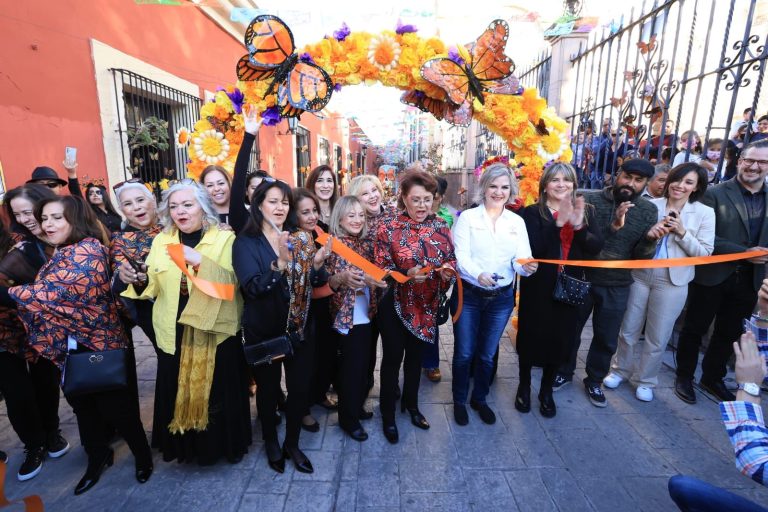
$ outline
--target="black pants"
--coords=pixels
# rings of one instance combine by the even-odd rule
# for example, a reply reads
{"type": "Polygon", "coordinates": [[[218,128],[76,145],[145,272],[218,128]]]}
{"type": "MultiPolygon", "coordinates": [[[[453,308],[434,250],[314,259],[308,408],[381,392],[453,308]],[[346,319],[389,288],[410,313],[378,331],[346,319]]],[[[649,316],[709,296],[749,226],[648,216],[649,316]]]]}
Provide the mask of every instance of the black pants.
{"type": "MultiPolygon", "coordinates": [[[[306,411],[309,399],[312,370],[314,366],[315,345],[313,338],[307,338],[302,345],[296,349],[293,356],[282,363],[285,369],[287,399],[285,408],[286,420],[286,428],[285,445],[292,447],[298,447],[302,418],[306,411]]],[[[256,397],[258,413],[262,429],[262,439],[267,442],[278,442],[275,414],[277,404],[277,395],[280,387],[281,371],[280,362],[252,367],[252,373],[257,385],[257,392],[256,397]]]]}
{"type": "Polygon", "coordinates": [[[629,296],[630,286],[601,286],[593,284],[589,295],[583,304],[578,307],[578,320],[567,361],[559,369],[559,373],[567,379],[571,379],[575,370],[578,351],[581,341],[581,333],[590,314],[592,314],[593,335],[588,354],[585,368],[587,375],[584,381],[594,385],[600,385],[609,372],[611,360],[616,351],[618,342],[618,336],[629,296]]]}
{"type": "Polygon", "coordinates": [[[374,376],[377,357],[377,348],[380,335],[380,330],[378,324],[378,319],[376,318],[371,319],[370,328],[369,352],[368,367],[366,377],[366,384],[368,388],[368,393],[374,384],[374,376]]]}
{"type": "Polygon", "coordinates": [[[338,367],[338,337],[332,327],[332,320],[329,310],[329,298],[311,300],[312,315],[314,320],[314,332],[312,336],[315,340],[315,350],[313,370],[313,381],[311,387],[310,403],[319,403],[326,400],[330,384],[337,385],[336,378],[338,367]]]}
{"type": "Polygon", "coordinates": [[[353,327],[347,335],[338,334],[341,355],[339,369],[339,425],[349,431],[353,431],[361,427],[359,417],[367,392],[367,366],[370,349],[371,324],[360,324],[353,327]]]}
{"type": "Polygon", "coordinates": [[[403,364],[404,382],[402,395],[401,399],[407,408],[413,409],[418,407],[418,398],[423,342],[407,330],[398,316],[394,306],[394,294],[391,290],[382,299],[379,305],[378,321],[382,337],[383,356],[381,361],[380,376],[381,393],[380,403],[383,422],[393,424],[395,415],[396,390],[401,364],[403,364]]]}
{"type": "Polygon", "coordinates": [[[677,376],[682,379],[692,380],[698,361],[698,354],[702,337],[707,331],[714,318],[714,330],[702,363],[702,381],[710,382],[723,379],[727,373],[726,364],[732,353],[732,343],[738,340],[742,330],[742,320],[750,315],[756,303],[757,296],[753,286],[752,272],[736,271],[721,284],[714,286],[704,286],[691,282],[689,287],[687,311],[679,338],[677,352],[677,376]]]}
{"type": "Polygon", "coordinates": [[[102,459],[109,449],[110,437],[109,438],[110,426],[114,426],[128,445],[136,460],[137,464],[147,464],[151,459],[151,453],[140,417],[139,404],[137,399],[129,389],[124,390],[108,391],[67,398],[76,416],[81,440],[90,462],[102,459]]]}
{"type": "MultiPolygon", "coordinates": [[[[540,386],[540,391],[541,395],[552,395],[554,380],[558,370],[558,365],[546,365],[542,367],[543,371],[540,386]]],[[[524,364],[520,363],[519,372],[520,387],[530,389],[532,365],[524,364]]]]}
{"type": "Polygon", "coordinates": [[[58,411],[60,395],[60,373],[57,367],[50,361],[41,357],[34,363],[28,363],[19,356],[6,352],[0,352],[0,392],[4,395],[10,423],[27,450],[46,445],[48,436],[59,431],[59,420],[58,411]]]}

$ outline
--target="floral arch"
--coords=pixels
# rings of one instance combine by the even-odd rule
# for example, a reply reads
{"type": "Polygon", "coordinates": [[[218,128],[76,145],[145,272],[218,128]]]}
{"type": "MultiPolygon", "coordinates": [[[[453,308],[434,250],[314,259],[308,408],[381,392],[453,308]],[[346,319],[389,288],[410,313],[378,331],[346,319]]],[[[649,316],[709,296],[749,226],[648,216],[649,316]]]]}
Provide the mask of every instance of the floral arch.
{"type": "MultiPolygon", "coordinates": [[[[437,38],[421,38],[413,27],[399,25],[397,29],[376,34],[350,31],[344,24],[341,29],[317,42],[296,50],[294,61],[311,63],[322,68],[331,80],[329,94],[346,86],[361,84],[371,85],[377,82],[406,91],[420,91],[427,97],[443,102],[446,98],[446,91],[422,78],[422,66],[431,59],[441,57],[460,59],[468,56],[465,46],[450,47],[437,38]]],[[[551,160],[570,161],[572,156],[567,133],[567,125],[546,103],[535,88],[530,88],[517,95],[485,93],[483,105],[476,97],[472,100],[473,118],[504,138],[510,148],[514,151],[519,173],[522,177],[520,184],[520,196],[526,205],[536,200],[538,184],[544,164],[551,160]]],[[[200,117],[191,134],[183,130],[176,134],[177,144],[190,144],[189,176],[196,178],[205,166],[218,163],[232,173],[237,152],[243,138],[242,108],[246,104],[259,110],[267,125],[276,124],[281,120],[277,91],[271,79],[238,82],[217,91],[214,100],[201,106],[200,117]]]]}

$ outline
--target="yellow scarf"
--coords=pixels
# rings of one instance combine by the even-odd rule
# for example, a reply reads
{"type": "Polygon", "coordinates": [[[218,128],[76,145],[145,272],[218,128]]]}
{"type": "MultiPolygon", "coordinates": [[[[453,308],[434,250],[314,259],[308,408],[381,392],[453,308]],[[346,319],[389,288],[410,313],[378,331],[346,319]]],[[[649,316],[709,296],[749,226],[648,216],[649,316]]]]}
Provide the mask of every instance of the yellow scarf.
{"type": "MultiPolygon", "coordinates": [[[[169,425],[170,432],[181,434],[188,430],[202,431],[207,429],[209,397],[213,379],[217,347],[216,336],[222,334],[233,336],[238,332],[241,306],[238,294],[233,301],[226,301],[209,297],[193,286],[187,305],[179,318],[179,323],[185,325],[181,343],[180,364],[177,393],[173,420],[169,425]]],[[[219,283],[236,284],[234,273],[225,269],[204,256],[198,274],[200,278],[219,283]]]]}

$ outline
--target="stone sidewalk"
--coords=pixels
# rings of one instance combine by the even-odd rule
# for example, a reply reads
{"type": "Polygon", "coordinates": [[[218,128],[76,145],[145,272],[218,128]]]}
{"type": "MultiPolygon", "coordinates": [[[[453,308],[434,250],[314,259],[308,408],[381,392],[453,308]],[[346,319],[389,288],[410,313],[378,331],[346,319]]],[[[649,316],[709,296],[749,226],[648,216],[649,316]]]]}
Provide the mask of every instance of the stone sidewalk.
{"type": "MultiPolygon", "coordinates": [[[[459,511],[654,511],[677,510],[667,493],[667,478],[679,473],[697,476],[768,506],[768,491],[737,472],[716,403],[702,394],[696,406],[686,405],[673,395],[673,372],[664,367],[653,403],[638,402],[628,385],[607,393],[609,406],[600,410],[589,403],[578,380],[555,394],[559,414],[551,420],[540,416],[535,395],[541,373],[534,373],[533,412],[521,415],[512,407],[517,386],[517,359],[508,336],[502,338],[499,371],[488,401],[499,416],[496,425],[486,426],[472,410],[468,427],[457,427],[452,416],[450,359],[453,341],[450,331],[443,326],[441,356],[442,383],[434,384],[422,378],[419,406],[433,427],[425,432],[412,426],[406,415],[397,414],[401,443],[391,447],[382,435],[376,385],[367,404],[375,413],[374,419],[364,423],[371,437],[362,444],[345,437],[338,426],[336,414],[317,407],[312,410],[323,428],[317,433],[302,432],[301,444],[315,467],[314,475],[297,473],[289,460],[282,476],[268,468],[256,421],[252,449],[239,465],[222,463],[206,468],[163,462],[156,454],[154,475],[146,485],[135,482],[133,460],[124,442],[115,443],[116,465],[106,470],[96,488],[76,498],[72,490],[86,468],[86,457],[78,442],[77,427],[71,410],[62,398],[60,411],[64,433],[74,449],[61,460],[47,460],[39,477],[22,484],[14,478],[24,453],[0,405],[0,447],[11,454],[5,492],[13,499],[38,493],[50,511],[244,511],[454,510],[459,511]]],[[[155,361],[151,345],[141,340],[137,347],[142,416],[147,431],[151,427],[155,361]]],[[[583,351],[577,378],[583,377],[583,351]]],[[[588,325],[583,340],[591,338],[588,325]]]]}

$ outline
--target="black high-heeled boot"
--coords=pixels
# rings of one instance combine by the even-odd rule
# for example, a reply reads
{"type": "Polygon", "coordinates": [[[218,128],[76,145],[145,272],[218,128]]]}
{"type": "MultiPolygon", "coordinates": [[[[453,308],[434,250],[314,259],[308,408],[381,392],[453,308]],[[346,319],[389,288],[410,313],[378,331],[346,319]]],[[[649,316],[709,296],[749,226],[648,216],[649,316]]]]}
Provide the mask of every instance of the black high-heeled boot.
{"type": "Polygon", "coordinates": [[[540,403],[540,411],[541,415],[547,418],[553,418],[556,414],[556,405],[553,399],[552,391],[548,392],[540,392],[538,396],[540,403]]]}
{"type": "Polygon", "coordinates": [[[404,402],[401,407],[401,412],[405,412],[407,410],[410,416],[412,424],[417,427],[421,429],[426,430],[430,428],[430,425],[425,418],[418,408],[407,408],[404,402]]]}
{"type": "Polygon", "coordinates": [[[275,471],[282,474],[285,469],[285,458],[278,442],[276,441],[267,441],[265,444],[265,450],[267,457],[269,466],[275,471]]]}
{"type": "Polygon", "coordinates": [[[112,449],[108,449],[104,456],[97,459],[93,459],[89,458],[88,466],[85,474],[78,483],[74,491],[74,495],[79,495],[84,493],[93,487],[99,480],[101,475],[105,468],[113,465],[114,461],[114,452],[112,449]]]}
{"type": "Polygon", "coordinates": [[[530,395],[530,386],[520,386],[518,388],[514,405],[517,410],[522,413],[526,413],[530,412],[531,408],[530,395]]]}
{"type": "Polygon", "coordinates": [[[283,456],[287,459],[292,459],[296,470],[303,473],[313,473],[314,471],[312,464],[304,453],[297,447],[290,447],[284,444],[283,449],[283,456]]]}

